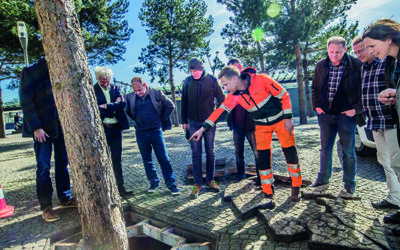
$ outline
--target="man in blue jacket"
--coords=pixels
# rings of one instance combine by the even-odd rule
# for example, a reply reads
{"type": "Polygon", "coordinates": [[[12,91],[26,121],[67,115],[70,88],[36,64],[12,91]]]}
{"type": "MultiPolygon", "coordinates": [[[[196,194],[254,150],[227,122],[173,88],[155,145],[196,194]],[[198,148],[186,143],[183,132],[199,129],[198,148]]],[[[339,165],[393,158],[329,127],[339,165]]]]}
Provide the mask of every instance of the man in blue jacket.
{"type": "Polygon", "coordinates": [[[160,181],[152,159],[153,149],[162,171],[164,179],[166,185],[173,195],[179,195],[179,191],[176,186],[172,165],[167,154],[165,142],[162,131],[171,129],[172,125],[170,116],[174,109],[173,103],[160,91],[148,87],[141,77],[134,77],[131,82],[132,86],[134,92],[128,94],[126,97],[127,104],[125,110],[126,114],[133,120],[136,132],[136,139],[142,158],[147,178],[150,183],[150,187],[147,193],[153,193],[158,190],[160,181]]]}
{"type": "Polygon", "coordinates": [[[119,192],[122,198],[130,197],[134,193],[131,191],[127,191],[124,187],[124,183],[122,165],[122,131],[130,128],[124,110],[126,104],[124,100],[119,87],[115,85],[111,85],[110,83],[113,73],[108,67],[97,67],[94,69],[97,82],[94,86],[95,93],[100,112],[101,120],[102,120],[107,142],[110,149],[113,168],[119,192]]]}
{"type": "Polygon", "coordinates": [[[64,208],[77,207],[77,203],[75,198],[71,197],[70,184],[70,179],[68,169],[68,160],[63,133],[56,106],[51,85],[49,71],[45,58],[41,58],[37,63],[25,68],[22,73],[19,90],[21,107],[23,112],[23,137],[34,137],[34,149],[37,163],[36,178],[36,191],[42,213],[43,219],[48,222],[52,222],[60,219],[59,215],[54,212],[52,202],[53,187],[50,175],[52,148],[54,145],[55,177],[57,196],[60,202],[60,208],[64,208]]]}

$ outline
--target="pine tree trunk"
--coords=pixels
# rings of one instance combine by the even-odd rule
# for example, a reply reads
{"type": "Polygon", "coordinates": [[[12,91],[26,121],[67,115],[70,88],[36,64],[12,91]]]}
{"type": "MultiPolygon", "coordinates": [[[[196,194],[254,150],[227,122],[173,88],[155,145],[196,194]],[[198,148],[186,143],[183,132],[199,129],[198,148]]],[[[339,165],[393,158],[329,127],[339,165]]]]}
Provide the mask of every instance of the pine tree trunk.
{"type": "MultiPolygon", "coordinates": [[[[297,40],[294,44],[294,51],[296,59],[297,78],[298,90],[299,113],[300,119],[300,124],[307,124],[307,120],[305,106],[304,81],[303,83],[304,78],[302,68],[302,62],[300,46],[297,40]]],[[[290,3],[292,13],[295,13],[296,6],[296,0],[291,0],[290,3]]]]}
{"type": "Polygon", "coordinates": [[[80,28],[74,6],[74,0],[34,0],[46,58],[49,66],[53,92],[63,128],[72,176],[74,190],[78,201],[78,207],[82,229],[84,249],[128,249],[128,243],[121,204],[114,177],[109,152],[96,101],[80,28]]]}
{"type": "Polygon", "coordinates": [[[2,93],[1,84],[1,80],[0,82],[0,138],[4,138],[6,137],[5,124],[4,113],[3,106],[2,93]]]}
{"type": "Polygon", "coordinates": [[[171,92],[172,102],[174,103],[175,107],[174,111],[173,112],[174,122],[174,126],[177,127],[179,126],[179,122],[178,109],[176,102],[175,90],[175,86],[173,80],[173,68],[172,63],[169,68],[169,72],[170,78],[169,76],[170,82],[171,92]]]}
{"type": "Polygon", "coordinates": [[[265,73],[264,61],[263,56],[261,49],[261,43],[262,42],[258,41],[255,43],[257,44],[257,48],[260,64],[261,69],[261,73],[265,73]]]}
{"type": "Polygon", "coordinates": [[[303,81],[304,79],[302,67],[302,61],[301,56],[300,47],[298,43],[294,44],[294,48],[296,59],[297,78],[298,88],[298,96],[299,106],[300,124],[307,124],[307,119],[305,107],[305,102],[304,83],[303,81]]]}
{"type": "Polygon", "coordinates": [[[306,96],[307,109],[308,117],[314,117],[314,111],[312,107],[311,97],[311,93],[309,83],[309,74],[308,67],[307,54],[303,53],[303,59],[302,63],[304,75],[304,84],[305,88],[306,96]]]}

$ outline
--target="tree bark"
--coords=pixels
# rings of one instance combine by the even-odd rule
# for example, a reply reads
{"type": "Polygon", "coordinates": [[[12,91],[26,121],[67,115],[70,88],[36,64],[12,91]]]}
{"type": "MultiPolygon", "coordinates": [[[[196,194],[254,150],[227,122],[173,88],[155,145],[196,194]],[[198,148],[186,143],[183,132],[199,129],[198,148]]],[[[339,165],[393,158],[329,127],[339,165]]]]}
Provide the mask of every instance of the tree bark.
{"type": "Polygon", "coordinates": [[[2,93],[1,84],[1,80],[0,82],[0,138],[4,138],[6,137],[5,124],[4,113],[3,106],[2,93]]]}
{"type": "Polygon", "coordinates": [[[174,122],[175,127],[177,127],[179,126],[179,122],[178,109],[176,102],[175,89],[176,89],[173,81],[173,68],[172,61],[169,67],[169,79],[171,90],[171,95],[173,104],[174,102],[175,108],[173,112],[174,122]]]}
{"type": "Polygon", "coordinates": [[[302,68],[302,60],[301,56],[300,47],[298,43],[294,44],[294,49],[296,57],[297,80],[298,86],[298,96],[299,106],[300,124],[307,124],[307,120],[305,106],[304,81],[303,83],[304,78],[302,68]]]}
{"type": "Polygon", "coordinates": [[[302,63],[304,75],[304,84],[305,88],[306,96],[307,109],[308,117],[314,117],[314,111],[312,107],[311,96],[310,88],[309,83],[309,75],[308,66],[307,55],[304,51],[303,55],[303,59],[302,63]]]}
{"type": "Polygon", "coordinates": [[[259,41],[256,42],[257,46],[257,49],[259,57],[260,65],[261,69],[261,73],[265,73],[264,61],[263,56],[261,49],[261,42],[259,41]]]}
{"type": "MultiPolygon", "coordinates": [[[[305,106],[304,81],[303,83],[304,78],[302,68],[302,60],[301,55],[300,46],[298,41],[295,41],[293,46],[295,54],[296,60],[297,77],[298,91],[299,112],[300,120],[300,124],[307,124],[307,120],[305,106]]],[[[296,4],[296,0],[291,0],[290,5],[291,3],[291,13],[295,13],[296,4]]]]}
{"type": "Polygon", "coordinates": [[[118,193],[110,159],[110,155],[96,102],[91,75],[88,65],[79,23],[75,10],[73,0],[34,0],[46,58],[49,66],[52,88],[64,133],[65,141],[69,159],[74,189],[78,202],[78,207],[82,229],[84,249],[128,249],[128,243],[120,198],[118,193]]]}

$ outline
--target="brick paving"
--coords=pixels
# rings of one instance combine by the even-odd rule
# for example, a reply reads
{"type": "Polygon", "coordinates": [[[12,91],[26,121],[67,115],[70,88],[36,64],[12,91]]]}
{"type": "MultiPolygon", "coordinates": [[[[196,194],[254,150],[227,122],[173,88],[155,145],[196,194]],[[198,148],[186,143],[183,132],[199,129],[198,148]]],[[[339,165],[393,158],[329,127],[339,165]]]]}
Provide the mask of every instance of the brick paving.
{"type": "MultiPolygon", "coordinates": [[[[191,199],[189,195],[192,186],[186,179],[187,167],[191,162],[191,153],[190,146],[185,140],[182,129],[178,127],[166,132],[165,136],[168,153],[173,164],[178,186],[182,194],[174,198],[165,186],[161,176],[161,189],[153,194],[147,194],[148,183],[136,143],[133,129],[124,133],[123,163],[126,188],[134,191],[134,197],[123,201],[124,207],[146,217],[161,221],[215,239],[218,249],[308,249],[308,240],[302,240],[291,243],[275,241],[263,222],[254,217],[243,220],[241,214],[233,208],[231,202],[223,201],[224,190],[234,183],[234,177],[230,176],[219,179],[221,192],[217,193],[207,192],[206,188],[197,199],[191,199]]],[[[35,193],[35,162],[32,140],[16,135],[10,135],[4,139],[0,139],[0,181],[8,205],[15,206],[14,216],[0,220],[0,249],[20,249],[24,248],[47,249],[51,246],[50,238],[54,235],[65,235],[79,225],[79,217],[77,209],[60,209],[61,220],[53,223],[47,223],[42,219],[35,193]]],[[[308,125],[295,126],[296,140],[304,179],[314,182],[319,166],[319,131],[316,119],[311,118],[308,125]]],[[[380,200],[386,193],[385,175],[382,168],[376,161],[375,157],[366,158],[358,157],[357,182],[356,190],[364,202],[380,200]]],[[[218,124],[216,139],[216,158],[226,158],[226,162],[234,163],[234,151],[231,132],[224,123],[218,124]]],[[[400,228],[396,225],[383,225],[382,217],[396,211],[392,209],[374,211],[383,229],[389,248],[400,249],[400,239],[391,233],[391,228],[400,228]]],[[[276,174],[288,175],[282,151],[278,142],[273,141],[273,167],[276,174]]],[[[334,149],[332,184],[342,188],[342,170],[334,149]]],[[[255,164],[250,147],[246,144],[245,156],[248,164],[255,164]]],[[[291,189],[283,189],[278,193],[285,200],[291,189]]],[[[55,194],[52,203],[59,205],[55,194]]],[[[373,209],[366,205],[356,209],[373,209]]],[[[159,174],[161,174],[158,164],[156,164],[159,174]]]]}

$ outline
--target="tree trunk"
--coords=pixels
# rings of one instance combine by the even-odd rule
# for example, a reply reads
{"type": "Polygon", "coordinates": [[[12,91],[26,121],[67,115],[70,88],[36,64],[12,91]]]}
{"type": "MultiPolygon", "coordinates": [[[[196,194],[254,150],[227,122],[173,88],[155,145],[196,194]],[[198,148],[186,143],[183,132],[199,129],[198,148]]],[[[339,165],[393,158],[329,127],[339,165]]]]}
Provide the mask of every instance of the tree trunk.
{"type": "Polygon", "coordinates": [[[307,54],[305,53],[303,53],[303,59],[302,63],[304,75],[304,85],[306,89],[305,91],[306,93],[307,111],[309,117],[314,117],[314,111],[312,107],[311,96],[310,88],[309,83],[309,75],[307,57],[306,59],[307,54]]]}
{"type": "Polygon", "coordinates": [[[305,106],[304,81],[303,83],[304,76],[303,78],[302,63],[301,55],[300,48],[300,47],[298,43],[294,44],[294,48],[296,59],[297,78],[298,88],[298,96],[299,106],[300,124],[307,124],[307,120],[305,106]]]}
{"type": "MultiPolygon", "coordinates": [[[[295,41],[294,45],[294,49],[296,60],[297,79],[298,89],[299,114],[300,116],[300,124],[307,124],[307,120],[305,107],[305,103],[304,84],[303,82],[304,78],[302,68],[302,61],[300,47],[298,41],[295,41]]],[[[295,13],[296,4],[296,0],[291,0],[290,5],[291,3],[291,13],[295,13]]]]}
{"type": "Polygon", "coordinates": [[[74,0],[35,0],[35,6],[46,57],[49,66],[52,88],[64,133],[66,146],[70,164],[74,189],[78,202],[78,207],[82,229],[84,249],[128,249],[128,243],[121,203],[113,173],[109,150],[106,141],[93,88],[91,74],[88,65],[80,28],[74,6],[74,0]]]}
{"type": "Polygon", "coordinates": [[[4,138],[6,137],[5,124],[4,113],[3,106],[2,93],[1,84],[1,80],[0,82],[0,138],[4,138]]]}
{"type": "Polygon", "coordinates": [[[173,69],[172,62],[169,67],[169,78],[171,90],[171,94],[172,100],[175,106],[175,108],[173,112],[174,122],[175,127],[177,127],[179,126],[179,122],[178,109],[176,102],[175,90],[175,86],[173,80],[173,69]]]}
{"type": "Polygon", "coordinates": [[[257,46],[257,49],[259,57],[260,65],[261,69],[261,73],[265,73],[264,61],[263,56],[261,49],[261,42],[259,41],[256,42],[257,46]]]}

